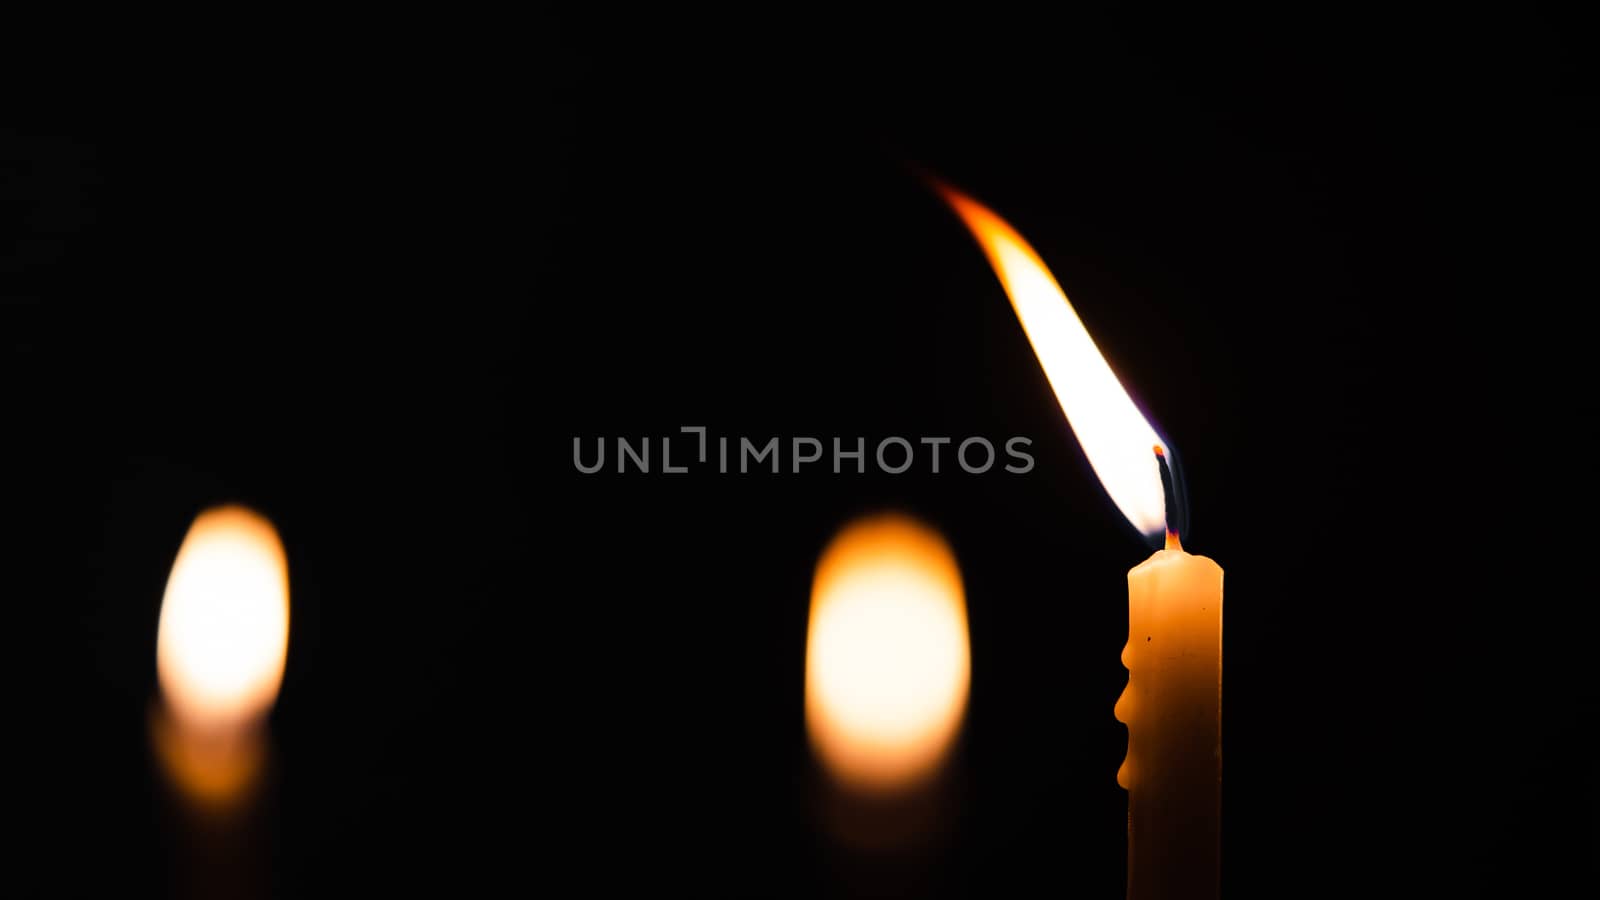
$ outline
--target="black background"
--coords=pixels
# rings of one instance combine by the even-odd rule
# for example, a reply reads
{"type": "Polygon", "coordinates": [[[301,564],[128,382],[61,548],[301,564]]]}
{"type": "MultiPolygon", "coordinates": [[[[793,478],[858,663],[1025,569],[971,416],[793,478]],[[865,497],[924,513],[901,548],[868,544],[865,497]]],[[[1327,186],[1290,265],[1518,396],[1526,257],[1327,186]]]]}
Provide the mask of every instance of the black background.
{"type": "Polygon", "coordinates": [[[532,23],[329,22],[221,28],[211,41],[59,56],[21,75],[19,114],[0,136],[4,173],[6,655],[11,675],[7,817],[24,834],[10,864],[54,893],[165,893],[184,863],[144,738],[160,592],[184,528],[205,504],[239,499],[270,515],[286,540],[294,594],[290,661],[278,709],[269,888],[288,897],[383,889],[687,888],[698,894],[982,893],[1117,897],[1123,882],[1125,798],[1113,781],[1125,736],[1110,710],[1124,682],[1125,572],[1147,552],[1096,486],[992,272],[961,226],[910,173],[925,165],[992,205],[1038,247],[1119,375],[1183,455],[1193,513],[1187,544],[1227,569],[1224,886],[1229,896],[1377,895],[1532,896],[1596,879],[1596,750],[1587,432],[1596,122],[1591,74],[1567,23],[1533,17],[1471,20],[1041,19],[993,13],[824,21],[680,17],[532,23]],[[974,674],[947,843],[906,871],[865,872],[824,836],[801,710],[810,567],[831,533],[854,515],[888,507],[918,513],[949,536],[967,578],[974,674]],[[578,474],[572,439],[669,436],[687,424],[732,437],[1029,436],[1033,473],[790,474],[578,474]]]}

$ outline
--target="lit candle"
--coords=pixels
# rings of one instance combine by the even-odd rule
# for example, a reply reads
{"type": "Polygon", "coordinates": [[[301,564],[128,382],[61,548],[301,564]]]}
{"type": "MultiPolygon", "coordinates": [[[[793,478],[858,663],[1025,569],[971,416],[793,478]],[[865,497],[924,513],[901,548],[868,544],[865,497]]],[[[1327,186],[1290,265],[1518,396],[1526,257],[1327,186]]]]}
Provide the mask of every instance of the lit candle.
{"type": "Polygon", "coordinates": [[[1216,896],[1219,888],[1221,737],[1220,731],[1222,570],[1213,560],[1183,552],[1175,533],[1170,533],[1166,547],[1129,572],[1129,639],[1122,656],[1130,681],[1115,706],[1115,716],[1129,728],[1128,754],[1117,775],[1119,784],[1129,791],[1129,899],[1216,896]]]}
{"type": "Polygon", "coordinates": [[[239,505],[208,509],[196,518],[179,549],[163,598],[157,635],[157,668],[163,702],[152,712],[152,739],[158,761],[177,795],[184,823],[182,879],[196,896],[268,894],[259,863],[263,858],[252,822],[267,764],[268,748],[265,721],[277,696],[284,672],[288,637],[288,584],[285,551],[270,521],[239,505]]]}
{"type": "Polygon", "coordinates": [[[971,666],[966,608],[961,574],[953,551],[937,531],[905,515],[885,514],[858,519],[839,531],[819,558],[813,582],[806,651],[805,718],[811,746],[827,777],[817,800],[829,834],[848,849],[868,853],[876,885],[871,892],[915,893],[948,823],[956,790],[947,762],[959,734],[968,698],[971,666]],[[904,864],[904,872],[883,865],[890,856],[904,864]]]}
{"type": "Polygon", "coordinates": [[[1128,896],[1131,900],[1216,897],[1219,893],[1222,570],[1213,560],[1184,553],[1179,542],[1181,516],[1169,448],[1139,411],[1095,345],[1056,281],[1032,247],[1001,218],[966,195],[938,182],[935,186],[974,234],[999,277],[1065,415],[1099,480],[1124,516],[1145,536],[1165,545],[1129,573],[1129,638],[1122,659],[1129,672],[1129,684],[1115,706],[1115,716],[1129,727],[1129,748],[1117,780],[1129,793],[1128,896]]]}

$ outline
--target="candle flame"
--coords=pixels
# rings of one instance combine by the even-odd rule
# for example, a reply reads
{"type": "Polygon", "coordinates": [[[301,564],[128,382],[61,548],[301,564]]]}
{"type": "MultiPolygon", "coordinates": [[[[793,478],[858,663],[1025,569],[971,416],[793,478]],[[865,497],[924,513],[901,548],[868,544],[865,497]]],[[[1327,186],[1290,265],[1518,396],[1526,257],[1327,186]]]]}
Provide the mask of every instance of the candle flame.
{"type": "Polygon", "coordinates": [[[811,742],[824,766],[842,785],[871,795],[903,792],[926,782],[936,773],[959,731],[970,684],[970,653],[963,586],[955,556],[939,533],[906,516],[884,515],[855,521],[836,536],[819,560],[813,584],[806,666],[806,719],[811,742]]]}
{"type": "Polygon", "coordinates": [[[991,210],[950,186],[934,180],[933,185],[969,228],[992,264],[1038,358],[1062,410],[1100,482],[1126,519],[1149,539],[1161,536],[1167,529],[1167,513],[1159,465],[1150,448],[1171,459],[1171,450],[1142,415],[1103,357],[1049,269],[1023,237],[991,210]]]}
{"type": "Polygon", "coordinates": [[[286,554],[270,521],[239,505],[209,509],[196,517],[179,550],[163,596],[157,636],[157,667],[165,711],[153,724],[156,746],[170,774],[188,794],[199,800],[220,802],[233,798],[253,781],[265,753],[257,731],[276,699],[284,673],[288,635],[288,588],[286,554]]]}

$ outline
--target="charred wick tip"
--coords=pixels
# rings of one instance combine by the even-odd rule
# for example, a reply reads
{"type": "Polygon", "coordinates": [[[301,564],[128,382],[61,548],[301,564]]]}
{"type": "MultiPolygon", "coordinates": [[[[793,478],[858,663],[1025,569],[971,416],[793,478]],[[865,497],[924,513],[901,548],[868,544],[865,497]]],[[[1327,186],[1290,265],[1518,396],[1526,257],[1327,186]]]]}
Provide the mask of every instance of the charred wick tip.
{"type": "Polygon", "coordinates": [[[1183,527],[1183,512],[1180,493],[1181,489],[1171,463],[1164,448],[1160,445],[1154,445],[1153,450],[1155,454],[1162,484],[1165,513],[1165,549],[1181,549],[1181,531],[1183,527]]]}

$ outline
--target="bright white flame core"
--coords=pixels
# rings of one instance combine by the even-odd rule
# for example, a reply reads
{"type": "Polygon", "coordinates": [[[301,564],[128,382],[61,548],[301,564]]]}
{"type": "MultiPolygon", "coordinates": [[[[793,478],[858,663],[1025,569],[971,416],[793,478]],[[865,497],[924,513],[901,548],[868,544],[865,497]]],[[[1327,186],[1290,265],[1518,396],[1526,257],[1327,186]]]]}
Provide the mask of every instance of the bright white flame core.
{"type": "Polygon", "coordinates": [[[179,551],[163,596],[157,642],[158,674],[164,697],[175,718],[192,730],[225,731],[247,726],[267,713],[276,698],[284,672],[288,634],[288,592],[286,556],[276,532],[266,519],[244,507],[228,506],[205,510],[193,523],[179,551]]]}
{"type": "Polygon", "coordinates": [[[876,791],[895,790],[915,784],[933,773],[953,742],[964,711],[970,680],[970,655],[964,595],[955,556],[937,533],[904,516],[883,516],[854,522],[837,536],[820,559],[814,583],[807,650],[806,689],[808,732],[822,762],[838,778],[856,788],[876,791]]]}
{"type": "Polygon", "coordinates": [[[1107,364],[1061,288],[1035,251],[1010,225],[982,204],[941,183],[938,189],[972,231],[996,271],[1064,413],[1101,484],[1128,521],[1149,537],[1166,531],[1165,499],[1154,448],[1159,446],[1170,460],[1171,452],[1139,410],[1107,364]]]}

